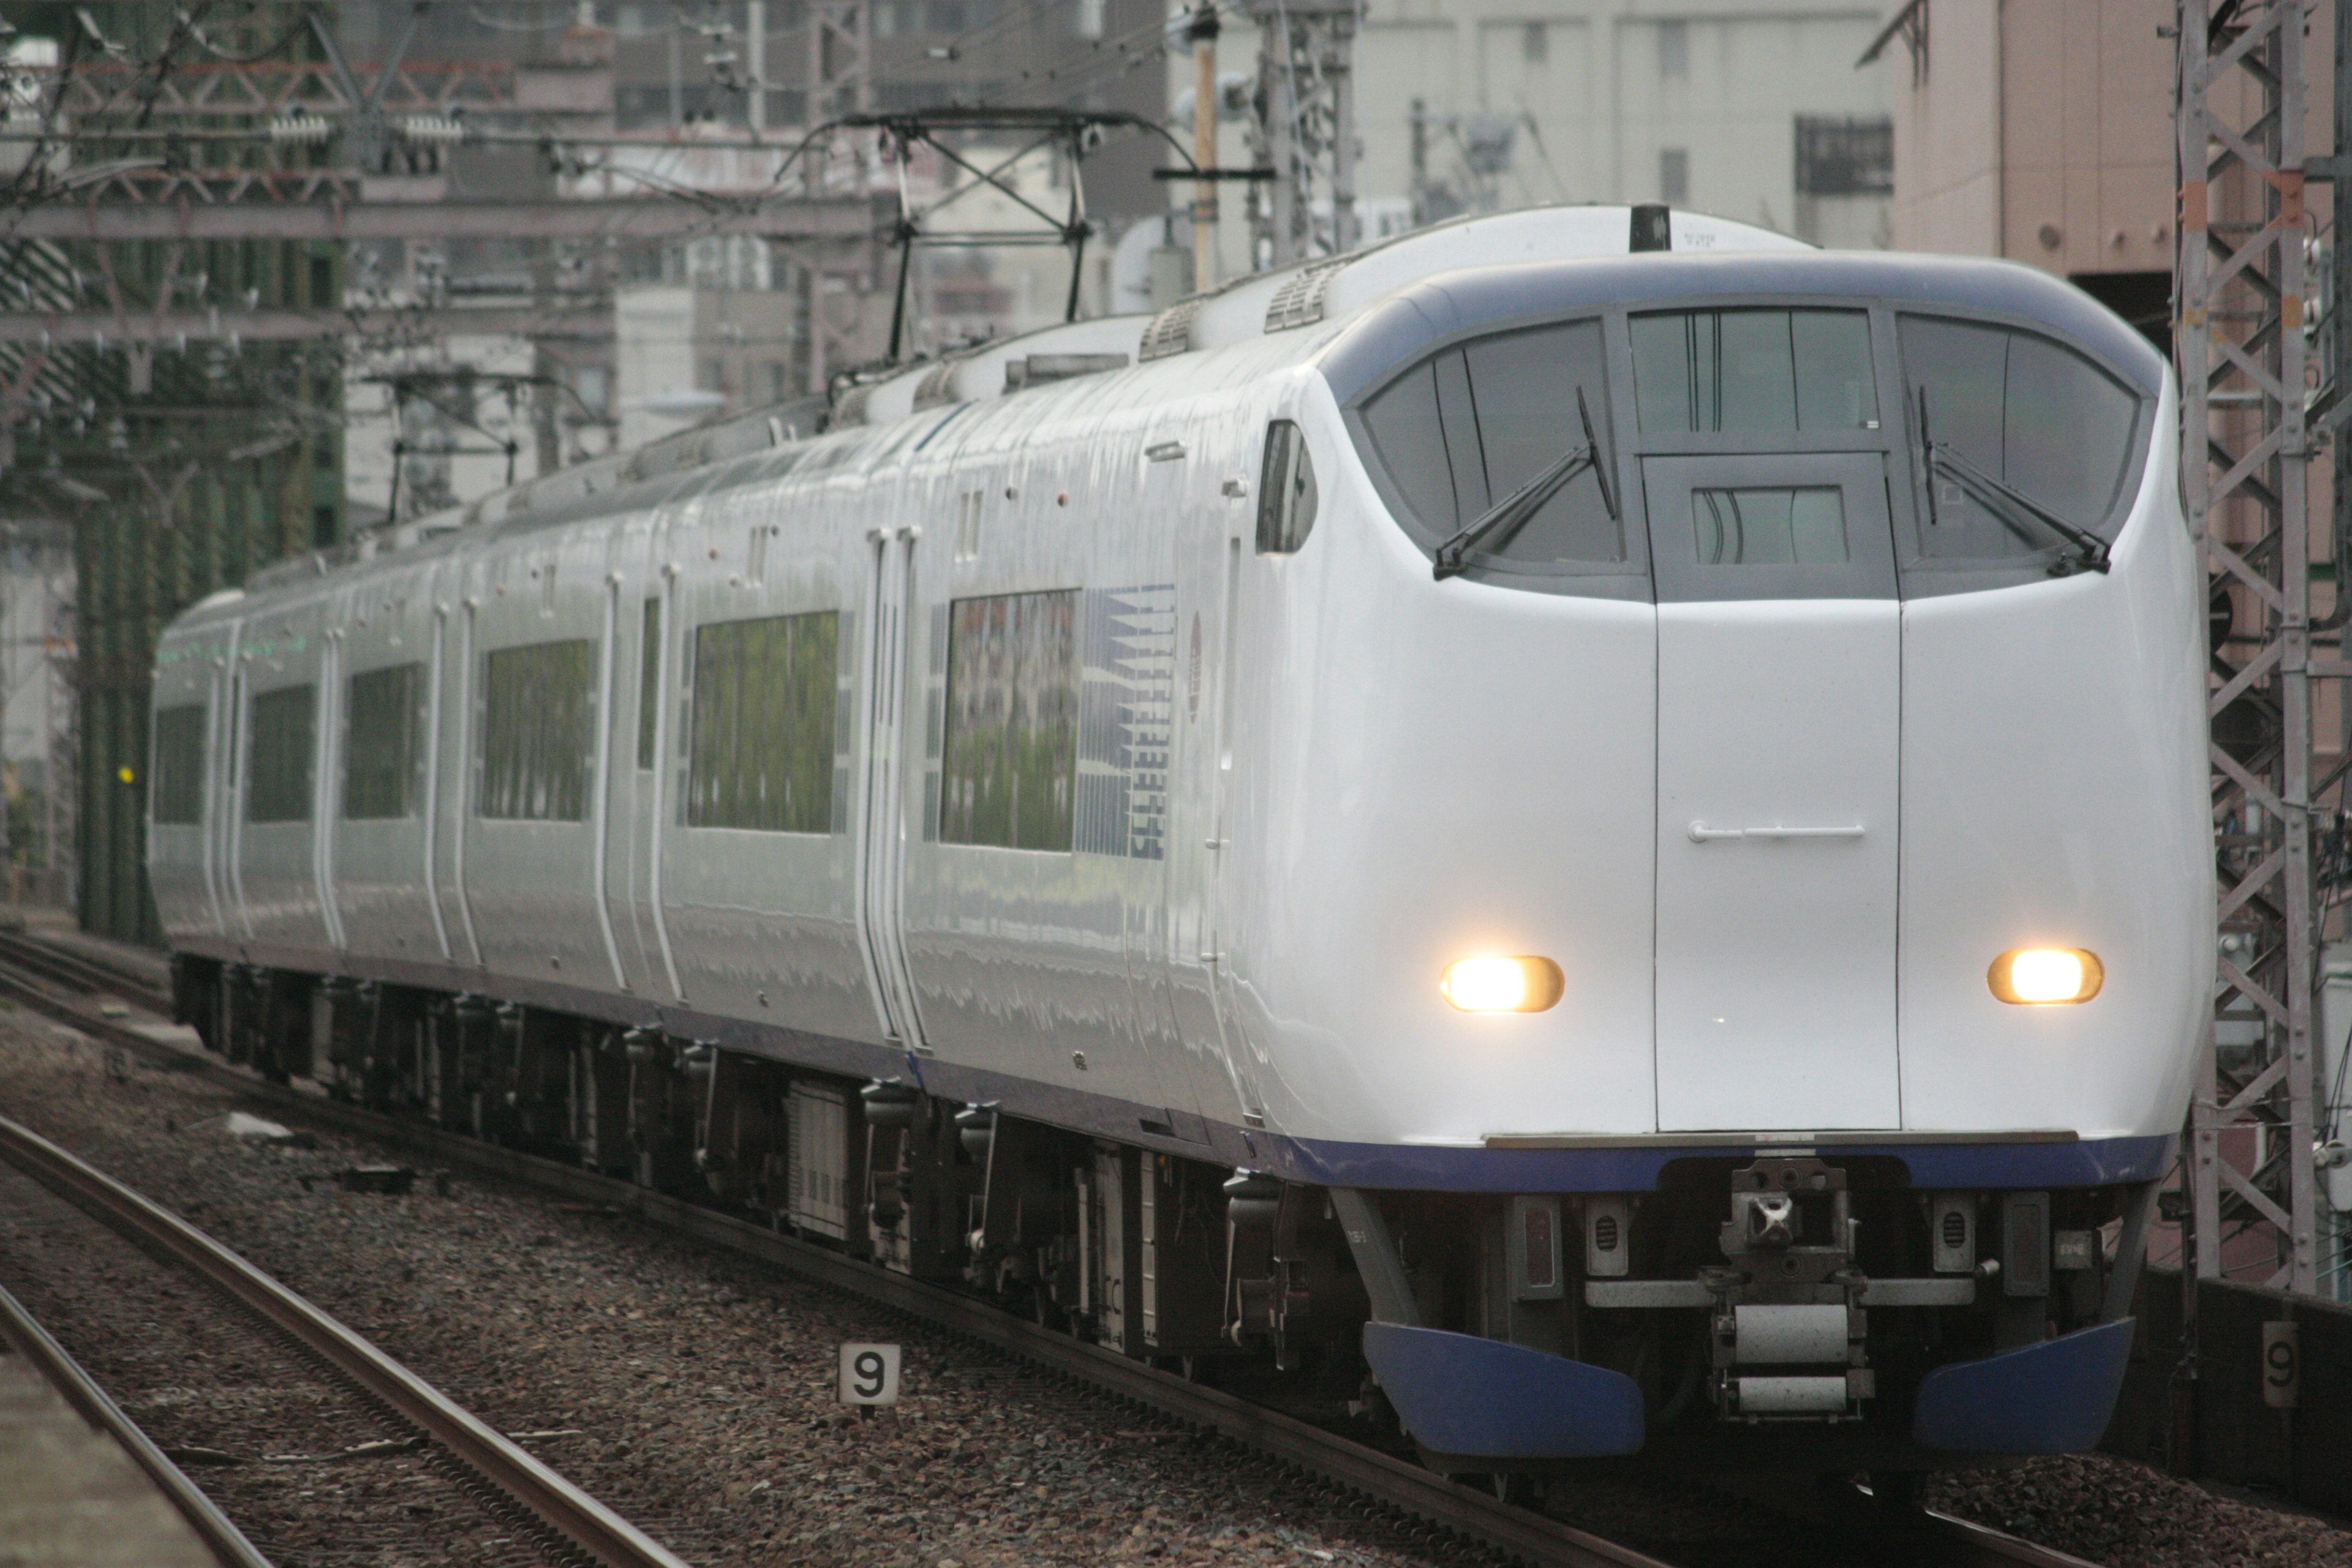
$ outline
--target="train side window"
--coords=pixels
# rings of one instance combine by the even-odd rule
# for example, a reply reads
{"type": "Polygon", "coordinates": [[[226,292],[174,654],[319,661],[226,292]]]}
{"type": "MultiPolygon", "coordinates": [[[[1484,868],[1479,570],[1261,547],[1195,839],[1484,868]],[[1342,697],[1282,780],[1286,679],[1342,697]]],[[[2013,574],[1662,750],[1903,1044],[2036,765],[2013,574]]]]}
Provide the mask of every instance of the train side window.
{"type": "MultiPolygon", "coordinates": [[[[1612,447],[1601,325],[1590,320],[1496,334],[1441,353],[1391,382],[1361,406],[1362,428],[1410,530],[1433,547],[1584,442],[1584,416],[1589,413],[1605,454],[1612,447]]],[[[1628,561],[1625,537],[1594,471],[1578,473],[1517,529],[1472,554],[1473,566],[1536,569],[1617,564],[1628,561]]]]}
{"type": "Polygon", "coordinates": [[[420,662],[355,673],[348,682],[342,815],[346,820],[386,820],[410,817],[418,810],[421,752],[420,722],[425,669],[420,662]]]}
{"type": "Polygon", "coordinates": [[[1313,528],[1319,497],[1304,433],[1295,422],[1276,419],[1269,424],[1261,478],[1255,545],[1257,553],[1293,553],[1299,550],[1313,528]]]}
{"type": "Polygon", "coordinates": [[[945,843],[1065,852],[1073,850],[1079,675],[1078,592],[1065,590],[954,600],[950,608],[946,707],[938,839],[945,843]]]}
{"type": "Polygon", "coordinates": [[[485,658],[481,755],[478,815],[486,819],[577,821],[585,820],[593,763],[595,645],[590,639],[565,639],[491,651],[485,658]]]}
{"type": "MultiPolygon", "coordinates": [[[[2120,519],[2124,483],[2134,456],[2140,399],[2083,356],[2037,334],[1986,324],[1907,314],[1899,321],[1910,439],[1916,446],[1923,392],[1929,437],[1979,469],[2078,527],[2109,538],[2120,519]]],[[[2038,555],[2065,548],[2065,541],[2017,510],[1993,510],[1950,477],[1937,479],[1931,505],[1921,524],[1922,554],[1932,559],[1995,560],[2038,555]]]]}
{"type": "Polygon", "coordinates": [[[307,822],[311,816],[316,698],[316,686],[306,684],[255,694],[251,700],[247,761],[247,820],[256,824],[307,822]]]}
{"type": "Polygon", "coordinates": [[[194,825],[202,821],[204,743],[206,710],[202,702],[159,710],[155,714],[150,794],[151,818],[156,825],[194,825]]]}
{"type": "Polygon", "coordinates": [[[1630,318],[1639,425],[1648,434],[1730,434],[1874,429],[1880,421],[1866,314],[1858,310],[1728,309],[1647,313],[1630,318]]]}
{"type": "Polygon", "coordinates": [[[687,826],[820,834],[831,831],[839,614],[829,611],[706,624],[696,628],[688,779],[686,795],[687,826]]]}
{"type": "Polygon", "coordinates": [[[642,616],[639,703],[637,710],[636,768],[642,772],[653,769],[656,760],[659,695],[661,605],[659,597],[646,597],[643,603],[642,616]]]}

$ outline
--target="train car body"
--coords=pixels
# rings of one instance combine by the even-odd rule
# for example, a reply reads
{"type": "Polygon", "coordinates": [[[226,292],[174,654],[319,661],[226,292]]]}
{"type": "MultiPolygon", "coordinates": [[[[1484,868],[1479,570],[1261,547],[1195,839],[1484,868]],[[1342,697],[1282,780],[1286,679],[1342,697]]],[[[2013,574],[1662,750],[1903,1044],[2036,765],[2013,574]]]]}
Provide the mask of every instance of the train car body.
{"type": "Polygon", "coordinates": [[[1892,1469],[2089,1445],[2115,1398],[2148,1215],[2179,1123],[2214,964],[2200,578],[2177,498],[2168,372],[2141,337],[2063,282],[2008,264],[1813,251],[1739,226],[1675,215],[1672,249],[1630,253],[1627,209],[1580,207],[1458,223],[1134,318],[1060,328],[856,390],[811,438],[773,415],[564,473],[206,600],[169,628],[156,667],[149,868],[190,1017],[219,1049],[363,1099],[712,1197],[899,1267],[1015,1297],[1129,1354],[1260,1363],[1398,1420],[1433,1464],[1500,1474],[1602,1456],[1892,1469]]]}

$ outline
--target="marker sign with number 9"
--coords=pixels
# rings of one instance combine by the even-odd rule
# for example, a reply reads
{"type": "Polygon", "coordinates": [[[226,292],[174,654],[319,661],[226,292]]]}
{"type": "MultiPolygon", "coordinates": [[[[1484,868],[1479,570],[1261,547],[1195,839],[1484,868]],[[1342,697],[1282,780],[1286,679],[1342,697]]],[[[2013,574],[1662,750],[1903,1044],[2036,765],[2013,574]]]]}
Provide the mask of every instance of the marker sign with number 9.
{"type": "Polygon", "coordinates": [[[898,1402],[900,1379],[900,1348],[898,1344],[845,1343],[840,1348],[839,1403],[855,1405],[891,1405],[898,1402]]]}

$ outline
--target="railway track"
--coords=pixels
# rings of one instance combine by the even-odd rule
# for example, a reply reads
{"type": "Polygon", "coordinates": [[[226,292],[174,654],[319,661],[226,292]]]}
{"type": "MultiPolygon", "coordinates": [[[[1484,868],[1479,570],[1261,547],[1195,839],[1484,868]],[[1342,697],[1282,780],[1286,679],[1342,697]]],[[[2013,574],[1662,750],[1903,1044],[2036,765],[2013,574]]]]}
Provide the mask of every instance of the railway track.
{"type": "Polygon", "coordinates": [[[147,1251],[194,1272],[243,1310],[278,1330],[325,1362],[439,1445],[469,1472],[525,1510],[587,1559],[608,1568],[688,1568],[680,1559],[346,1326],[187,1223],[26,1128],[0,1117],[0,1158],[147,1251]]]}
{"type": "Polygon", "coordinates": [[[52,1337],[13,1294],[0,1287],[0,1345],[23,1356],[84,1420],[110,1436],[158,1489],[222,1568],[273,1568],[244,1533],[117,1405],[103,1387],[52,1337]]]}
{"type": "Polygon", "coordinates": [[[20,931],[0,930],[0,963],[82,997],[111,997],[168,1019],[173,1006],[170,992],[151,978],[78,952],[71,952],[20,931]]]}
{"type": "MultiPolygon", "coordinates": [[[[1551,1568],[1675,1568],[1663,1560],[1434,1473],[1321,1427],[1013,1316],[977,1298],[899,1274],[628,1182],[362,1110],[299,1088],[275,1085],[210,1057],[156,1040],[120,1019],[99,1016],[86,997],[121,993],[136,981],[75,954],[73,965],[46,965],[53,952],[34,939],[0,932],[0,992],[107,1042],[345,1132],[408,1149],[446,1163],[629,1214],[713,1247],[758,1258],[828,1288],[879,1303],[942,1330],[996,1347],[1087,1385],[1221,1436],[1514,1560],[1551,1568]],[[58,994],[61,984],[84,1000],[58,994]]],[[[1932,1510],[1881,1506],[1860,1491],[1785,1493],[1740,1486],[1730,1489],[1744,1501],[1822,1532],[1848,1551],[1893,1550],[1917,1563],[1960,1568],[2093,1568],[2086,1561],[1932,1510]]],[[[473,1421],[480,1435],[505,1441],[473,1421]]]]}

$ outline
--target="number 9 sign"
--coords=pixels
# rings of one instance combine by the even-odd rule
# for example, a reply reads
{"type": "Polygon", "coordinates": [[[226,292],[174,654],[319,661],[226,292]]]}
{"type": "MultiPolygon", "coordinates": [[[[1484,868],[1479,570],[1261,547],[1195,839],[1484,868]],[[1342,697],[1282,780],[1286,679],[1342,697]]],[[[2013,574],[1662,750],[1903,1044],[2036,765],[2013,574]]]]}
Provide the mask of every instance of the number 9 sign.
{"type": "Polygon", "coordinates": [[[901,1348],[898,1344],[845,1343],[839,1347],[839,1402],[845,1405],[868,1406],[895,1405],[899,1398],[901,1348]]]}
{"type": "Polygon", "coordinates": [[[2299,1362],[2298,1324],[2292,1320],[2268,1321],[2263,1324],[2263,1381],[2265,1405],[2273,1408],[2294,1409],[2299,1405],[2299,1362]]]}

